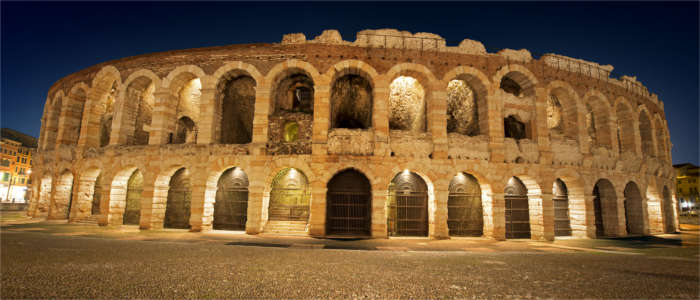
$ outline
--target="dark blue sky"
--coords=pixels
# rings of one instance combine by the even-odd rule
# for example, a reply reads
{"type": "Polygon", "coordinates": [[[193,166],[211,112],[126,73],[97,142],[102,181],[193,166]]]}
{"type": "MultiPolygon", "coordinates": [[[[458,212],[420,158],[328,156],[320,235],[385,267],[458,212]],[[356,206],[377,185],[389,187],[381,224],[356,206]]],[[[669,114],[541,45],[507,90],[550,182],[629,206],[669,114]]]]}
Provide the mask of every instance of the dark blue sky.
{"type": "Polygon", "coordinates": [[[674,163],[691,162],[698,164],[699,117],[698,2],[668,3],[356,3],[121,3],[15,3],[1,2],[1,124],[38,137],[42,111],[48,88],[58,79],[89,66],[109,60],[151,52],[242,43],[279,42],[284,33],[302,32],[311,39],[325,29],[338,29],[345,40],[354,40],[356,32],[363,29],[394,28],[416,32],[431,32],[441,35],[453,46],[465,38],[481,41],[489,51],[502,48],[527,49],[534,53],[556,53],[614,66],[616,75],[634,75],[663,101],[670,128],[674,163]]]}

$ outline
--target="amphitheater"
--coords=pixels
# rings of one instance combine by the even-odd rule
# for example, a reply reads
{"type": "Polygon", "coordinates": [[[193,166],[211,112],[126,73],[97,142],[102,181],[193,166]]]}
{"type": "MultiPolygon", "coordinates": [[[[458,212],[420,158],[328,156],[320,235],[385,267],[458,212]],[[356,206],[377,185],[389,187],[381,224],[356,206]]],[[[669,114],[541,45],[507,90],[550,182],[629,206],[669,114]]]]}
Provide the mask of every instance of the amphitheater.
{"type": "Polygon", "coordinates": [[[64,77],[49,89],[42,119],[39,150],[33,165],[33,186],[29,215],[110,226],[137,226],[142,230],[178,228],[194,231],[225,230],[324,237],[365,237],[420,236],[439,239],[461,236],[479,236],[500,240],[514,238],[549,240],[565,236],[591,238],[654,234],[677,231],[678,223],[669,135],[663,103],[632,76],[609,77],[614,67],[548,53],[534,59],[530,51],[506,49],[489,54],[481,42],[467,39],[453,47],[437,34],[382,29],[358,31],[355,42],[344,41],[337,30],[327,30],[312,40],[299,33],[283,35],[281,43],[233,45],[147,54],[105,62],[64,77]]]}

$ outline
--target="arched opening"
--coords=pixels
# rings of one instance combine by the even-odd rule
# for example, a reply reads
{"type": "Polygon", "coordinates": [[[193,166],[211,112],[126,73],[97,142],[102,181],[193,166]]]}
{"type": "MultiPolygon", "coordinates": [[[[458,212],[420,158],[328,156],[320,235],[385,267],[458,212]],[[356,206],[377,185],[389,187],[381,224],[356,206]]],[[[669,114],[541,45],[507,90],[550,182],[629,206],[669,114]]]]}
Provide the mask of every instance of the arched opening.
{"type": "Polygon", "coordinates": [[[525,123],[520,121],[515,115],[510,115],[504,119],[504,132],[506,138],[512,138],[516,140],[524,139],[529,138],[527,132],[527,128],[525,123]]]}
{"type": "Polygon", "coordinates": [[[389,101],[390,107],[389,130],[398,130],[414,132],[425,132],[427,125],[425,95],[424,87],[415,78],[408,76],[399,76],[390,83],[390,94],[389,101]]]}
{"type": "Polygon", "coordinates": [[[568,190],[565,184],[561,179],[557,179],[553,185],[553,191],[554,221],[554,230],[555,236],[571,236],[572,233],[569,210],[568,190]]]}
{"type": "Polygon", "coordinates": [[[143,189],[143,175],[139,170],[135,170],[130,176],[127,182],[127,185],[123,218],[123,225],[139,225],[140,219],[141,197],[143,189]]]}
{"type": "Polygon", "coordinates": [[[189,221],[190,217],[191,191],[190,176],[189,171],[185,168],[181,168],[174,173],[170,180],[165,213],[164,224],[164,228],[172,228],[189,229],[190,227],[189,221]]]}
{"type": "Polygon", "coordinates": [[[447,92],[447,133],[457,133],[469,136],[474,136],[480,134],[480,116],[485,108],[479,107],[485,105],[484,96],[482,93],[486,91],[480,83],[468,83],[468,78],[472,82],[477,81],[470,77],[464,76],[459,79],[452,80],[448,83],[447,92]],[[476,91],[472,84],[478,85],[479,92],[476,91]]]}
{"type": "Polygon", "coordinates": [[[505,189],[505,214],[506,236],[507,239],[518,238],[531,238],[529,212],[529,204],[526,187],[518,177],[511,177],[508,182],[505,189]]]}
{"type": "Polygon", "coordinates": [[[550,93],[547,103],[547,123],[550,135],[553,138],[565,139],[578,141],[577,103],[573,95],[566,89],[560,87],[558,88],[554,88],[550,93]]]}
{"type": "Polygon", "coordinates": [[[388,235],[392,236],[428,236],[428,191],[427,184],[418,174],[406,170],[396,175],[389,185],[389,196],[387,218],[388,235]]]}
{"type": "Polygon", "coordinates": [[[150,78],[143,76],[132,81],[126,88],[124,96],[125,98],[122,125],[126,134],[126,145],[148,145],[150,126],[151,125],[155,96],[154,98],[155,85],[150,78]]]}
{"type": "Polygon", "coordinates": [[[626,225],[626,230],[628,234],[640,235],[644,233],[644,218],[642,198],[640,191],[636,184],[633,182],[629,182],[626,186],[624,192],[624,202],[626,225]]]}
{"type": "Polygon", "coordinates": [[[288,168],[279,172],[275,177],[272,183],[269,201],[268,220],[273,221],[300,221],[307,222],[310,214],[310,191],[307,177],[300,171],[294,168],[288,168]]]}
{"type": "Polygon", "coordinates": [[[268,142],[267,149],[269,154],[311,154],[311,140],[313,120],[314,88],[314,83],[310,76],[304,70],[296,69],[291,69],[280,76],[282,79],[278,81],[272,94],[271,108],[269,118],[268,142]],[[296,139],[288,141],[284,139],[285,135],[285,124],[292,122],[297,123],[296,139]]]}
{"type": "Polygon", "coordinates": [[[593,194],[594,213],[596,230],[596,237],[613,236],[618,235],[617,199],[614,187],[610,181],[606,179],[599,179],[594,187],[593,194]]]}
{"type": "Polygon", "coordinates": [[[611,135],[609,121],[610,123],[610,113],[611,109],[608,103],[602,99],[594,96],[589,98],[586,102],[587,113],[586,118],[586,122],[587,130],[594,146],[603,147],[611,150],[611,135]]]}
{"type": "Polygon", "coordinates": [[[654,156],[654,149],[652,133],[652,125],[650,120],[648,116],[645,111],[641,111],[639,115],[639,125],[638,129],[640,134],[641,142],[641,146],[642,154],[646,157],[654,156]]]}
{"type": "Polygon", "coordinates": [[[630,108],[626,105],[622,103],[618,103],[616,106],[617,122],[617,139],[620,153],[634,153],[635,149],[634,132],[632,124],[634,124],[634,120],[632,112],[630,108]]]}
{"type": "Polygon", "coordinates": [[[240,167],[235,167],[226,170],[219,179],[217,185],[216,199],[214,204],[213,229],[218,230],[246,230],[248,202],[248,188],[249,182],[246,174],[240,167]]]}
{"type": "Polygon", "coordinates": [[[114,106],[116,100],[116,96],[118,87],[117,81],[116,80],[112,82],[111,87],[107,92],[107,94],[102,97],[104,99],[97,108],[96,111],[101,112],[100,117],[100,125],[99,144],[101,148],[108,145],[110,141],[110,137],[112,129],[114,106]]]}
{"type": "Polygon", "coordinates": [[[596,118],[592,108],[587,102],[585,105],[586,112],[585,117],[585,125],[587,136],[587,141],[592,145],[598,145],[596,130],[597,132],[596,123],[596,118]]]}
{"type": "Polygon", "coordinates": [[[52,102],[52,103],[47,114],[48,119],[44,131],[45,138],[44,143],[44,149],[51,150],[56,148],[57,138],[59,130],[59,121],[61,113],[62,107],[63,97],[59,95],[56,95],[52,102]]]}
{"type": "Polygon", "coordinates": [[[674,215],[675,217],[674,211],[674,207],[672,203],[671,195],[668,188],[665,185],[662,194],[663,198],[664,218],[664,227],[666,233],[672,233],[676,231],[675,226],[674,215]]]}
{"type": "Polygon", "coordinates": [[[178,121],[176,126],[175,135],[171,138],[171,143],[174,144],[196,143],[197,133],[197,129],[193,120],[186,116],[182,116],[178,121]]]}
{"type": "Polygon", "coordinates": [[[246,144],[252,141],[252,135],[255,105],[256,87],[256,82],[252,77],[240,74],[234,71],[226,75],[221,81],[218,88],[221,110],[220,142],[223,144],[246,144]]]}
{"type": "Polygon", "coordinates": [[[100,209],[100,205],[102,197],[102,176],[101,172],[96,178],[93,184],[93,190],[91,204],[91,215],[100,215],[101,213],[100,209]]]}
{"type": "Polygon", "coordinates": [[[657,125],[655,126],[657,141],[657,156],[666,161],[668,156],[666,148],[667,142],[664,127],[662,121],[659,120],[661,119],[657,119],[655,123],[657,125]]]}
{"type": "Polygon", "coordinates": [[[333,83],[331,91],[331,128],[364,129],[372,128],[372,112],[373,102],[372,87],[367,79],[360,75],[348,74],[339,78],[333,83]]]}
{"type": "Polygon", "coordinates": [[[40,182],[39,199],[36,210],[35,216],[46,216],[48,213],[50,205],[51,192],[52,188],[52,180],[51,176],[47,176],[42,178],[40,182]]]}
{"type": "Polygon", "coordinates": [[[326,231],[327,235],[369,236],[371,232],[371,185],[368,179],[361,173],[353,169],[347,169],[336,174],[327,184],[327,192],[326,231]]]}
{"type": "Polygon", "coordinates": [[[447,223],[450,236],[483,236],[483,210],[481,196],[481,190],[478,181],[472,175],[460,172],[451,180],[449,185],[448,206],[448,218],[447,223]]]}
{"type": "Polygon", "coordinates": [[[74,92],[69,95],[69,106],[67,107],[66,118],[63,127],[62,141],[60,143],[68,145],[73,145],[77,144],[80,134],[84,107],[87,98],[85,90],[82,88],[77,88],[74,92]]]}
{"type": "Polygon", "coordinates": [[[557,135],[563,134],[563,126],[562,122],[563,116],[562,117],[563,111],[562,106],[558,98],[555,94],[550,94],[547,103],[547,109],[546,107],[547,115],[547,124],[550,134],[557,135]]]}
{"type": "Polygon", "coordinates": [[[533,84],[526,75],[517,71],[512,71],[502,77],[500,84],[500,89],[509,94],[511,94],[517,97],[530,97],[535,95],[534,85],[533,84]]]}

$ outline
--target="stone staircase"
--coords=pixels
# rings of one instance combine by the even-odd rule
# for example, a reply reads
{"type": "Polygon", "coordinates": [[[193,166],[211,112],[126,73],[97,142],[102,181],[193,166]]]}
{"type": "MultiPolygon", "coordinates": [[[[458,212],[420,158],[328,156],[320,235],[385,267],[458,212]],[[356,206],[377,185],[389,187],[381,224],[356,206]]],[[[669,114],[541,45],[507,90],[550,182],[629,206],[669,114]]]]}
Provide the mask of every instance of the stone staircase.
{"type": "Polygon", "coordinates": [[[70,223],[72,224],[83,225],[98,225],[98,222],[101,216],[99,215],[93,215],[80,219],[71,221],[70,223]]]}
{"type": "Polygon", "coordinates": [[[307,221],[268,221],[264,229],[264,233],[283,235],[306,236],[308,235],[307,228],[307,221]]]}

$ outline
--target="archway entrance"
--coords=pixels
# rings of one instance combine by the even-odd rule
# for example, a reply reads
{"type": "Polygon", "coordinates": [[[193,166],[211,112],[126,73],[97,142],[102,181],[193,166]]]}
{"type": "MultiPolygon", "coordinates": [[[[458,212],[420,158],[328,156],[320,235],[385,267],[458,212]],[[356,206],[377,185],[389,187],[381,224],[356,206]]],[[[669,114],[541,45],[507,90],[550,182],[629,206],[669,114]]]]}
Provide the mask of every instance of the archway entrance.
{"type": "Polygon", "coordinates": [[[388,233],[391,236],[428,236],[428,192],[426,183],[420,176],[412,172],[405,170],[397,175],[392,181],[389,187],[389,198],[387,223],[388,233]]]}
{"type": "Polygon", "coordinates": [[[481,189],[476,179],[471,175],[464,173],[458,173],[451,181],[449,186],[448,207],[448,218],[447,222],[450,236],[479,236],[483,235],[483,211],[481,199],[481,189]]]}
{"type": "Polygon", "coordinates": [[[329,235],[353,235],[368,236],[371,232],[371,186],[369,180],[361,173],[352,169],[348,169],[336,174],[327,184],[328,189],[327,194],[326,233],[329,235]]]}
{"type": "Polygon", "coordinates": [[[287,168],[279,173],[273,180],[268,213],[268,219],[271,221],[308,221],[310,210],[309,206],[310,192],[308,186],[308,181],[305,175],[296,169],[292,168],[287,168]]]}
{"type": "Polygon", "coordinates": [[[142,174],[139,170],[135,170],[128,179],[127,184],[127,190],[125,202],[125,208],[123,218],[123,225],[139,225],[140,219],[141,196],[143,189],[143,178],[142,174]]]}
{"type": "Polygon", "coordinates": [[[669,190],[666,186],[664,186],[663,193],[664,220],[665,232],[672,233],[676,231],[675,227],[674,216],[674,208],[669,190]]]}
{"type": "Polygon", "coordinates": [[[626,186],[624,192],[624,201],[626,225],[626,230],[628,234],[634,234],[636,235],[644,233],[643,210],[641,194],[637,186],[634,182],[629,182],[626,186]]]}
{"type": "Polygon", "coordinates": [[[594,201],[593,199],[596,231],[596,237],[613,236],[618,235],[617,199],[614,188],[611,182],[605,179],[600,179],[596,184],[593,191],[594,201]]]}
{"type": "Polygon", "coordinates": [[[572,231],[570,221],[569,209],[568,190],[565,184],[562,180],[558,179],[554,182],[553,189],[554,222],[554,230],[555,236],[571,236],[572,231]]]}
{"type": "Polygon", "coordinates": [[[214,206],[213,229],[222,230],[245,230],[247,218],[248,198],[248,188],[249,182],[246,173],[238,167],[234,167],[227,170],[222,174],[218,182],[218,186],[214,206]]]}
{"type": "Polygon", "coordinates": [[[505,208],[506,238],[530,238],[529,204],[527,194],[527,189],[523,183],[516,177],[511,177],[505,189],[505,208]]]}
{"type": "Polygon", "coordinates": [[[189,221],[190,217],[190,213],[191,193],[189,173],[187,169],[183,168],[177,170],[170,180],[164,222],[164,227],[169,228],[189,229],[190,227],[189,221]]]}

